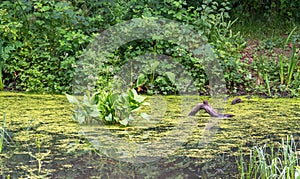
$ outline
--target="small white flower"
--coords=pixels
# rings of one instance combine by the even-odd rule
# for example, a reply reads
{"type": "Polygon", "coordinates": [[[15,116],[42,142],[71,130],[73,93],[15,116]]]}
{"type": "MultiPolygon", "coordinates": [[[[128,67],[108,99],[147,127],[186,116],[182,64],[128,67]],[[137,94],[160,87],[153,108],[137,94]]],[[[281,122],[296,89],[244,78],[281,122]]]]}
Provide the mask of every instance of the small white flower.
{"type": "Polygon", "coordinates": [[[246,76],[250,79],[252,79],[252,74],[250,73],[246,76]]]}
{"type": "Polygon", "coordinates": [[[91,74],[91,75],[88,76],[88,79],[96,79],[96,77],[91,74]]]}

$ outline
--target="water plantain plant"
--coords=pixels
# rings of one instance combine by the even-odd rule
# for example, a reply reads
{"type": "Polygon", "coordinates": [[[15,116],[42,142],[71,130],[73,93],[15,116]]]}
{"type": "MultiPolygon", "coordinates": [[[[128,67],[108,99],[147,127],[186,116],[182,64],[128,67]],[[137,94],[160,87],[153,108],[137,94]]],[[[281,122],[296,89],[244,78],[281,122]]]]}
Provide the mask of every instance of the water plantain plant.
{"type": "Polygon", "coordinates": [[[138,76],[136,83],[137,88],[139,92],[147,93],[149,95],[157,94],[157,93],[166,95],[167,94],[174,94],[178,93],[175,80],[176,76],[174,72],[168,71],[170,67],[177,68],[172,64],[168,62],[156,60],[154,57],[154,61],[149,60],[149,64],[144,66],[143,65],[143,70],[138,76]]]}
{"type": "MultiPolygon", "coordinates": [[[[102,122],[109,125],[116,124],[120,124],[124,126],[130,125],[128,123],[134,119],[133,112],[137,111],[143,105],[149,105],[145,101],[146,97],[144,97],[138,94],[135,89],[132,89],[127,92],[106,92],[104,91],[95,93],[91,95],[89,94],[85,94],[82,100],[78,100],[75,96],[73,96],[66,94],[68,101],[74,105],[75,105],[75,111],[74,109],[73,119],[81,123],[102,122]]],[[[145,119],[149,119],[149,116],[145,113],[139,113],[139,117],[140,116],[145,119]]]]}
{"type": "Polygon", "coordinates": [[[68,101],[74,105],[75,107],[73,116],[73,120],[77,121],[80,123],[89,123],[93,121],[91,120],[99,120],[99,112],[97,104],[96,97],[97,93],[90,95],[90,93],[88,93],[84,95],[82,100],[77,99],[75,96],[73,96],[66,94],[68,101]]]}
{"type": "MultiPolygon", "coordinates": [[[[138,94],[135,89],[131,89],[126,93],[114,93],[108,92],[100,94],[99,93],[98,100],[98,104],[100,113],[100,117],[105,124],[120,124],[126,126],[128,125],[130,121],[134,120],[132,113],[136,111],[141,108],[142,105],[147,105],[149,104],[145,102],[146,97],[144,97],[138,94]]],[[[147,119],[150,117],[145,113],[139,113],[140,116],[145,119],[147,119]]]]}

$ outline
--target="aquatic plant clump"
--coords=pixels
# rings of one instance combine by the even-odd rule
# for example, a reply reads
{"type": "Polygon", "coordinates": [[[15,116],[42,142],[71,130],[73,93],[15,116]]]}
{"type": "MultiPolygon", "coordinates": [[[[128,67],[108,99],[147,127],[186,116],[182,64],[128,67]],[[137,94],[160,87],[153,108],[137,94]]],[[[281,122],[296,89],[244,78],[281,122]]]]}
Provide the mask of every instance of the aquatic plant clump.
{"type": "MultiPolygon", "coordinates": [[[[101,121],[105,124],[120,124],[124,126],[129,125],[129,122],[134,120],[132,113],[138,110],[144,105],[150,105],[145,102],[146,97],[144,97],[138,94],[135,89],[130,89],[127,93],[123,92],[122,93],[112,92],[106,92],[104,91],[95,93],[91,95],[89,94],[85,94],[82,100],[78,100],[75,96],[73,96],[66,94],[68,101],[75,106],[73,117],[74,120],[82,124],[83,123],[101,122],[101,121]]],[[[145,119],[149,119],[148,114],[140,112],[138,115],[145,119]]]]}
{"type": "Polygon", "coordinates": [[[297,149],[297,144],[294,140],[292,136],[284,140],[283,138],[281,144],[279,142],[277,147],[272,146],[268,147],[265,145],[261,147],[256,145],[250,152],[249,158],[245,156],[245,155],[241,153],[238,161],[237,162],[239,170],[240,176],[242,179],[259,178],[283,178],[281,179],[289,178],[293,178],[297,179],[300,178],[300,153],[297,149]]]}
{"type": "MultiPolygon", "coordinates": [[[[150,104],[145,102],[146,98],[138,94],[137,93],[135,89],[131,89],[126,93],[113,93],[101,92],[103,93],[98,95],[98,104],[100,115],[101,120],[106,124],[120,124],[126,126],[128,125],[130,121],[134,120],[132,113],[137,111],[144,105],[148,105],[150,104]]],[[[139,113],[139,115],[145,119],[149,119],[149,116],[145,113],[139,113]]]]}

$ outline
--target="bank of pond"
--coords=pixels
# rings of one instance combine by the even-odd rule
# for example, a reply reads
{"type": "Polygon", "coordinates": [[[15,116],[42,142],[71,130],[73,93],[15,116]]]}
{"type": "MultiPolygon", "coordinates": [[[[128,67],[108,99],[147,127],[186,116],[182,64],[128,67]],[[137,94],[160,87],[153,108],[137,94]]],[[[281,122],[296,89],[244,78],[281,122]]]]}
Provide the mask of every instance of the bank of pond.
{"type": "MultiPolygon", "coordinates": [[[[147,96],[147,101],[151,104],[142,109],[152,117],[148,120],[137,117],[128,126],[95,124],[80,124],[72,119],[73,108],[64,95],[43,95],[6,92],[0,92],[0,119],[2,127],[0,144],[1,148],[0,160],[1,176],[13,178],[163,178],[241,178],[254,177],[250,173],[248,164],[256,150],[271,154],[284,149],[283,145],[287,144],[294,153],[293,164],[295,178],[300,161],[300,109],[300,100],[296,98],[264,98],[240,96],[242,102],[231,106],[232,97],[221,102],[213,98],[198,96],[147,96]],[[204,111],[200,111],[194,116],[187,116],[195,104],[206,100],[219,111],[235,115],[229,118],[214,118],[204,111]]],[[[259,158],[259,152],[256,152],[256,158],[259,158]]],[[[263,176],[263,171],[258,173],[263,176]]]]}

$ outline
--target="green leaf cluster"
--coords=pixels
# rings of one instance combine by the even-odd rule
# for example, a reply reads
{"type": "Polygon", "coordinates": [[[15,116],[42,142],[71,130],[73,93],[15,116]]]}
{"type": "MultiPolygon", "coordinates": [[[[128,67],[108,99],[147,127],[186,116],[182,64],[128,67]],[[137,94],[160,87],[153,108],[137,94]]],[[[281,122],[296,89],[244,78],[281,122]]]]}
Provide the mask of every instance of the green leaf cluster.
{"type": "MultiPolygon", "coordinates": [[[[134,120],[133,112],[134,112],[138,111],[141,107],[143,105],[147,105],[149,104],[145,102],[146,97],[144,97],[140,95],[138,95],[135,89],[131,89],[126,93],[119,93],[103,92],[99,95],[98,100],[98,104],[100,113],[100,117],[105,124],[120,124],[124,126],[127,126],[130,122],[134,120]]],[[[148,115],[144,113],[139,113],[142,118],[148,119],[149,117],[148,115]]]]}
{"type": "MultiPolygon", "coordinates": [[[[144,105],[149,105],[145,102],[146,98],[138,94],[134,89],[130,89],[127,93],[123,92],[124,93],[112,92],[107,92],[103,91],[95,93],[91,95],[88,93],[84,95],[82,100],[78,100],[77,97],[70,95],[66,94],[68,101],[75,106],[73,117],[74,120],[80,123],[98,123],[102,122],[109,125],[116,124],[120,124],[124,126],[130,125],[128,124],[135,119],[133,113],[137,111],[144,105]]],[[[148,120],[150,116],[145,113],[138,113],[141,117],[148,120]]]]}
{"type": "Polygon", "coordinates": [[[80,123],[90,123],[94,122],[94,119],[97,123],[99,120],[99,112],[97,102],[97,93],[90,95],[89,93],[84,95],[82,100],[79,100],[74,96],[66,94],[66,96],[69,102],[75,106],[74,112],[73,115],[73,120],[77,121],[80,123]]]}

